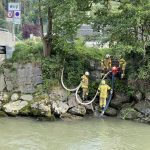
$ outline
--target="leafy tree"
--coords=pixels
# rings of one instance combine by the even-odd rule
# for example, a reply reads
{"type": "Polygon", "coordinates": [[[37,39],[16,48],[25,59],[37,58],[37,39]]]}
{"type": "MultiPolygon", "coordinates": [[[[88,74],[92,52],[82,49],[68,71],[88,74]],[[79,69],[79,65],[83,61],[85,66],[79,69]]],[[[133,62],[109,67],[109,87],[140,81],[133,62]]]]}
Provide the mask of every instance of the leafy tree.
{"type": "Polygon", "coordinates": [[[0,27],[4,28],[6,25],[5,16],[6,12],[4,7],[3,0],[0,0],[0,27]]]}
{"type": "Polygon", "coordinates": [[[52,49],[55,47],[53,39],[54,39],[54,37],[65,39],[62,41],[66,42],[68,42],[64,40],[68,39],[69,41],[73,39],[80,24],[83,24],[81,23],[85,22],[85,13],[78,10],[76,0],[38,0],[39,16],[40,24],[41,28],[41,32],[43,44],[43,48],[44,56],[50,56],[52,52],[52,49]],[[45,22],[47,25],[47,31],[45,35],[44,31],[44,26],[45,22]]]}
{"type": "Polygon", "coordinates": [[[129,59],[129,63],[131,63],[130,68],[130,73],[134,74],[134,78],[137,73],[137,77],[142,78],[149,78],[149,67],[150,61],[149,57],[150,55],[149,51],[150,47],[150,25],[149,27],[150,21],[150,1],[148,0],[119,0],[121,1],[111,0],[110,5],[111,3],[111,7],[108,8],[108,3],[103,3],[106,1],[101,0],[96,6],[93,10],[94,14],[93,16],[94,28],[97,30],[102,32],[103,36],[106,36],[108,41],[110,42],[110,45],[113,49],[115,54],[119,53],[122,54],[126,55],[129,59]]]}
{"type": "Polygon", "coordinates": [[[150,21],[150,1],[148,0],[136,0],[138,1],[131,0],[127,0],[121,1],[118,3],[118,7],[115,7],[116,3],[112,0],[113,1],[108,4],[111,5],[110,9],[106,9],[109,7],[107,7],[108,3],[106,4],[101,2],[101,7],[95,11],[95,16],[94,21],[96,30],[102,30],[105,34],[107,31],[107,35],[109,35],[108,40],[112,43],[116,42],[119,44],[129,45],[133,46],[135,51],[141,51],[143,54],[143,58],[145,58],[146,52],[146,46],[148,45],[149,41],[150,29],[149,25],[150,21]]]}
{"type": "Polygon", "coordinates": [[[24,24],[22,28],[23,33],[23,37],[26,39],[30,37],[30,34],[33,34],[35,36],[40,36],[40,29],[39,25],[31,24],[24,24]]]}

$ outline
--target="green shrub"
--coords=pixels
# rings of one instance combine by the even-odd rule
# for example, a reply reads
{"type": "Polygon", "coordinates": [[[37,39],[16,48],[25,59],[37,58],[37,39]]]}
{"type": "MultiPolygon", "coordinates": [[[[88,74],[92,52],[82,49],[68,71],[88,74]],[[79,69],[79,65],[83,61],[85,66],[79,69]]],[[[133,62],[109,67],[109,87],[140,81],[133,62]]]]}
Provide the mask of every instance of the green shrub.
{"type": "Polygon", "coordinates": [[[128,96],[132,96],[134,94],[134,90],[130,87],[128,86],[126,82],[128,81],[124,81],[116,79],[115,81],[115,85],[114,83],[115,87],[114,85],[115,91],[122,93],[122,92],[128,95],[128,96]]]}
{"type": "Polygon", "coordinates": [[[15,47],[15,50],[12,57],[13,61],[20,62],[29,61],[36,60],[37,56],[39,57],[41,55],[42,51],[42,43],[40,42],[36,42],[32,40],[25,40],[27,41],[18,42],[15,47]]]}

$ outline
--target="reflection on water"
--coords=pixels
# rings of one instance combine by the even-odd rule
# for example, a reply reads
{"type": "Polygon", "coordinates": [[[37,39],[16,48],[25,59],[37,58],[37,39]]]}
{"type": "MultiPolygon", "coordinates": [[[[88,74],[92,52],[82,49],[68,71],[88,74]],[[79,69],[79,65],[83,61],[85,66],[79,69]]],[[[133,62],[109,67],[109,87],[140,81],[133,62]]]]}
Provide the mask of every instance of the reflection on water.
{"type": "Polygon", "coordinates": [[[0,118],[0,150],[150,150],[150,127],[149,125],[132,122],[109,118],[99,119],[88,119],[75,121],[65,122],[61,121],[51,122],[41,122],[30,119],[16,118],[0,118]]]}

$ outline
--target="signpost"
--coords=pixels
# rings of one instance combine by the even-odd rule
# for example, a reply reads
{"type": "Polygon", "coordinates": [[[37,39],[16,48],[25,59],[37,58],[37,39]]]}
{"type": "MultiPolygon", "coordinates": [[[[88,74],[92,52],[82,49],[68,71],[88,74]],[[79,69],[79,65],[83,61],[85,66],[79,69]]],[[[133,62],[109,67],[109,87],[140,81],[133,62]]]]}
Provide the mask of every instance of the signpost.
{"type": "Polygon", "coordinates": [[[12,21],[13,27],[12,34],[14,42],[15,40],[15,24],[19,24],[17,25],[21,24],[21,3],[8,3],[8,10],[7,19],[5,20],[12,21]]]}
{"type": "Polygon", "coordinates": [[[8,3],[8,11],[10,11],[21,10],[21,6],[20,3],[8,3]]]}
{"type": "Polygon", "coordinates": [[[14,24],[21,24],[21,11],[19,10],[15,11],[14,12],[14,24]]]}

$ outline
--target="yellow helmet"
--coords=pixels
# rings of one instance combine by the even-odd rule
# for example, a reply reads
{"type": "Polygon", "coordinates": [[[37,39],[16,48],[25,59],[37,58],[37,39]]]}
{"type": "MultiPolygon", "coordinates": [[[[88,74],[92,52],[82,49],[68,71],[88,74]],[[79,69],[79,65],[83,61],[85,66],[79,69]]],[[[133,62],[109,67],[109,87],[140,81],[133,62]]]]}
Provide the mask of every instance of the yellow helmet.
{"type": "Polygon", "coordinates": [[[102,79],[101,84],[105,84],[106,83],[104,79],[103,81],[102,79]]]}

